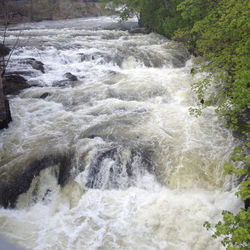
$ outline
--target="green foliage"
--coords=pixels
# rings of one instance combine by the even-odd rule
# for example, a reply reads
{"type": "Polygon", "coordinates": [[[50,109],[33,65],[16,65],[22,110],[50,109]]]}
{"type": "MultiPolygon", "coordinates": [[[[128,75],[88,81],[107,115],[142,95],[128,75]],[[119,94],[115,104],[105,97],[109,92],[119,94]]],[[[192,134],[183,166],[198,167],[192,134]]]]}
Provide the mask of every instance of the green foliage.
{"type": "Polygon", "coordinates": [[[223,95],[224,97],[219,104],[217,112],[228,120],[232,129],[237,129],[238,127],[239,118],[249,103],[250,91],[248,87],[250,74],[248,58],[249,58],[250,44],[248,33],[250,27],[249,22],[249,3],[246,1],[226,0],[220,0],[214,9],[209,12],[206,17],[197,22],[195,22],[192,29],[190,30],[191,34],[198,34],[199,37],[196,42],[196,47],[204,57],[211,61],[206,70],[213,72],[224,82],[223,91],[223,95]]]}
{"type": "MultiPolygon", "coordinates": [[[[214,230],[212,237],[216,238],[220,237],[222,239],[221,242],[226,248],[228,250],[240,249],[245,250],[249,249],[250,245],[250,207],[247,209],[241,209],[241,211],[235,215],[228,211],[222,211],[223,220],[218,222],[214,227],[208,222],[206,221],[203,226],[208,230],[214,230]]],[[[223,166],[227,174],[235,174],[239,176],[244,176],[245,180],[241,182],[240,187],[236,195],[241,197],[245,201],[250,198],[250,184],[249,169],[250,155],[245,155],[242,148],[237,147],[234,151],[234,155],[232,157],[232,162],[240,162],[242,163],[241,167],[236,168],[233,164],[227,163],[223,166]]]]}
{"type": "MultiPolygon", "coordinates": [[[[246,209],[248,210],[243,209],[237,214],[235,215],[232,213],[228,211],[224,211],[222,212],[223,218],[223,222],[218,222],[215,226],[215,230],[216,230],[212,236],[214,238],[222,237],[223,238],[221,242],[226,248],[228,250],[240,249],[244,250],[248,250],[250,246],[250,208],[246,209]]],[[[203,225],[207,230],[211,230],[212,226],[209,222],[205,222],[203,225]]]]}

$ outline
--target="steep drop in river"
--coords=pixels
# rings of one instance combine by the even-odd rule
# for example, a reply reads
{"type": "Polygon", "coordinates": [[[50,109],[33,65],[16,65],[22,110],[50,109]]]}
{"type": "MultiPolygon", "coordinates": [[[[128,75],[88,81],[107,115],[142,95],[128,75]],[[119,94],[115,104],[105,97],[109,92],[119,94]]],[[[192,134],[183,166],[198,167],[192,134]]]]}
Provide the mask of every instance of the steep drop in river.
{"type": "Polygon", "coordinates": [[[0,182],[2,205],[0,209],[0,234],[26,249],[82,249],[86,250],[103,249],[130,249],[207,250],[224,249],[218,240],[211,239],[211,234],[202,227],[205,221],[215,222],[220,218],[222,209],[236,211],[242,204],[234,195],[236,186],[231,179],[223,174],[223,163],[230,159],[234,146],[238,143],[218,119],[212,107],[206,108],[201,116],[197,118],[189,115],[189,108],[197,104],[190,86],[195,79],[190,74],[193,59],[184,47],[157,34],[132,34],[127,30],[137,26],[135,22],[129,22],[120,26],[113,17],[53,21],[49,21],[11,26],[7,34],[7,43],[12,44],[19,35],[20,44],[13,54],[8,70],[21,72],[33,86],[10,99],[13,121],[7,129],[0,132],[0,182]],[[24,62],[34,59],[44,64],[44,73],[24,62]]]}

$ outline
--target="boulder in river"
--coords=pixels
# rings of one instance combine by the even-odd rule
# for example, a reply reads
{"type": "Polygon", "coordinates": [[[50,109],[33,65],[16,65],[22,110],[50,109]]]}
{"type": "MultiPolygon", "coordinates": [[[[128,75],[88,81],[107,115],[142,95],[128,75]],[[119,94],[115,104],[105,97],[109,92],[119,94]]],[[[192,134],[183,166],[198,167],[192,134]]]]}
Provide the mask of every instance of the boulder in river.
{"type": "Polygon", "coordinates": [[[64,74],[64,77],[68,78],[63,80],[53,82],[52,85],[54,87],[65,87],[74,86],[74,82],[78,81],[78,78],[76,76],[69,72],[68,72],[64,74]]]}
{"type": "Polygon", "coordinates": [[[65,186],[70,178],[70,174],[72,154],[68,153],[64,154],[60,154],[44,156],[43,158],[37,159],[31,163],[24,172],[11,181],[7,182],[3,180],[1,185],[0,192],[0,205],[6,208],[11,207],[9,208],[14,208],[16,204],[16,201],[19,195],[25,193],[30,187],[32,180],[38,176],[42,170],[48,168],[52,168],[58,165],[59,171],[55,173],[57,180],[59,186],[65,186]]]}
{"type": "Polygon", "coordinates": [[[67,72],[67,74],[66,72],[64,76],[69,80],[72,81],[77,81],[78,80],[76,76],[69,72],[67,72]]]}
{"type": "Polygon", "coordinates": [[[30,86],[27,82],[25,78],[19,75],[6,75],[3,80],[3,91],[5,95],[13,94],[17,94],[22,90],[30,87],[30,86]]]}

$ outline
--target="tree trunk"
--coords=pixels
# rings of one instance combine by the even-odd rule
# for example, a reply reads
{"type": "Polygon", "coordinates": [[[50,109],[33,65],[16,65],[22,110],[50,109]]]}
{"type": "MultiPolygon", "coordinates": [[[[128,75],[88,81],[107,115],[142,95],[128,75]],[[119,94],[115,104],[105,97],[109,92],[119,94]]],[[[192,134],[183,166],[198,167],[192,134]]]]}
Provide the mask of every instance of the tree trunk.
{"type": "Polygon", "coordinates": [[[165,5],[166,9],[169,9],[169,0],[163,0],[165,5]]]}

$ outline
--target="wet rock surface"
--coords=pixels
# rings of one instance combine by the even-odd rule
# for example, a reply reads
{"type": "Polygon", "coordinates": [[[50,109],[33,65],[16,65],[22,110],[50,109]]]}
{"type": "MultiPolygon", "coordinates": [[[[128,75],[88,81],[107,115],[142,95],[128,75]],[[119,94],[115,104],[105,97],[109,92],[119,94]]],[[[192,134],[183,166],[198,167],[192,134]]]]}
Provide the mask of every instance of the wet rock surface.
{"type": "Polygon", "coordinates": [[[1,93],[0,94],[0,129],[8,128],[8,125],[10,121],[12,121],[10,110],[9,102],[5,96],[1,93]]]}
{"type": "Polygon", "coordinates": [[[30,86],[27,82],[25,78],[19,75],[6,75],[3,80],[3,90],[5,95],[13,95],[17,94],[22,90],[30,87],[30,86]]]}
{"type": "Polygon", "coordinates": [[[10,53],[11,49],[5,46],[4,44],[0,43],[0,57],[4,57],[8,55],[10,53]]]}
{"type": "Polygon", "coordinates": [[[64,76],[69,80],[72,81],[77,81],[78,80],[76,76],[69,72],[67,72],[67,74],[66,72],[64,76]]]}
{"type": "Polygon", "coordinates": [[[62,186],[66,184],[69,179],[70,175],[71,159],[72,154],[67,154],[63,155],[52,155],[46,156],[40,159],[35,160],[34,162],[30,164],[26,171],[10,183],[5,183],[1,189],[0,198],[0,205],[6,208],[14,208],[16,204],[16,201],[19,195],[26,192],[28,190],[33,179],[39,175],[42,170],[57,165],[59,166],[59,172],[57,175],[58,184],[62,186]]]}

